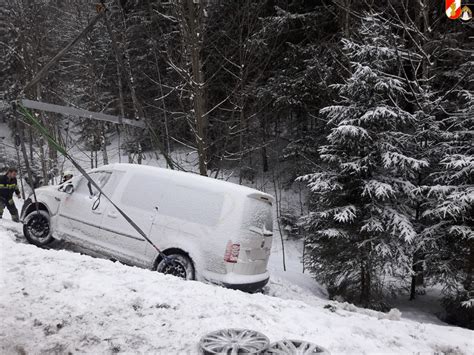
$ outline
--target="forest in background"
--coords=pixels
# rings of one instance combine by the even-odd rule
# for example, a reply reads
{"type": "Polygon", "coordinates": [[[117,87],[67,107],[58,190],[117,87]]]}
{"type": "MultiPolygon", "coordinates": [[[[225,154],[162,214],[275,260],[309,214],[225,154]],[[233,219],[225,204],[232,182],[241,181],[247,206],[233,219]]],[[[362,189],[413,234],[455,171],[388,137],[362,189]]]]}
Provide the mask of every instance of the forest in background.
{"type": "MultiPolygon", "coordinates": [[[[128,162],[142,164],[146,152],[154,152],[173,169],[184,169],[172,154],[181,148],[194,152],[196,172],[216,178],[222,170],[234,170],[243,185],[264,174],[273,178],[276,194],[295,183],[308,188],[309,194],[305,209],[280,212],[277,217],[297,230],[300,237],[305,239],[305,265],[316,279],[327,286],[331,298],[346,300],[369,308],[386,310],[391,296],[405,290],[411,299],[421,296],[425,286],[437,285],[443,288],[446,321],[474,328],[474,239],[472,211],[474,197],[473,120],[473,23],[447,19],[443,1],[417,0],[312,0],[277,1],[127,0],[106,1],[107,15],[36,85],[23,94],[22,89],[46,63],[95,17],[95,2],[83,0],[5,0],[0,6],[0,99],[7,103],[23,97],[146,121],[147,130],[87,120],[73,120],[58,115],[40,113],[38,117],[60,143],[69,146],[74,138],[90,156],[91,167],[108,163],[109,142],[119,139],[120,149],[128,154],[128,162]]],[[[23,138],[39,184],[47,184],[61,172],[56,150],[22,121],[20,116],[9,106],[3,114],[15,135],[23,138]]]]}

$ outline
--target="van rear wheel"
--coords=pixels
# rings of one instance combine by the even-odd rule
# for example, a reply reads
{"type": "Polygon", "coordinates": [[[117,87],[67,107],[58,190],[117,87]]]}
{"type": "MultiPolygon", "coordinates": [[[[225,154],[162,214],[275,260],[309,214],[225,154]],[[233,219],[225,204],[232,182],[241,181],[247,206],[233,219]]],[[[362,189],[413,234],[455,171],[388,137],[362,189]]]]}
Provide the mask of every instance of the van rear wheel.
{"type": "Polygon", "coordinates": [[[165,260],[163,257],[157,265],[157,271],[161,273],[171,275],[187,280],[195,280],[195,272],[193,264],[189,257],[182,254],[176,253],[168,254],[165,260]]]}

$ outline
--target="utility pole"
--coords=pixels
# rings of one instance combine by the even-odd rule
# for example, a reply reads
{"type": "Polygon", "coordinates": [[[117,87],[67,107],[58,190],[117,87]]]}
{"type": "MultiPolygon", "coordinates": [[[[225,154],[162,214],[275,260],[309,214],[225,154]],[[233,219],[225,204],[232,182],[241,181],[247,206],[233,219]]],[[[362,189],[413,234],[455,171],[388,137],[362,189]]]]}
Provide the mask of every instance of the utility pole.
{"type": "Polygon", "coordinates": [[[28,84],[24,87],[23,92],[27,92],[31,88],[35,86],[48,72],[50,68],[62,58],[72,47],[84,37],[87,33],[91,31],[95,24],[104,16],[106,11],[105,7],[101,7],[96,15],[84,30],[80,33],[59,52],[40,70],[28,84]]]}

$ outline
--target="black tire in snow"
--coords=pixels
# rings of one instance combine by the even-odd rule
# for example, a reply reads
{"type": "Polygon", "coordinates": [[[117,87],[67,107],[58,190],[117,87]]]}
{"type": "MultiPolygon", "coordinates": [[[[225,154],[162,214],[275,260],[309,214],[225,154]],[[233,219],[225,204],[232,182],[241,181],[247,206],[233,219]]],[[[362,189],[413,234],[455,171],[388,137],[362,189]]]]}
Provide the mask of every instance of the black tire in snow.
{"type": "Polygon", "coordinates": [[[194,266],[190,258],[182,254],[174,253],[167,256],[167,260],[163,259],[159,262],[156,269],[158,272],[179,277],[186,280],[195,280],[195,271],[194,266]]]}
{"type": "Polygon", "coordinates": [[[52,233],[50,225],[50,216],[46,211],[40,210],[38,211],[33,211],[24,218],[23,225],[23,233],[28,242],[35,245],[40,247],[45,246],[51,243],[55,239],[52,237],[52,233]]]}

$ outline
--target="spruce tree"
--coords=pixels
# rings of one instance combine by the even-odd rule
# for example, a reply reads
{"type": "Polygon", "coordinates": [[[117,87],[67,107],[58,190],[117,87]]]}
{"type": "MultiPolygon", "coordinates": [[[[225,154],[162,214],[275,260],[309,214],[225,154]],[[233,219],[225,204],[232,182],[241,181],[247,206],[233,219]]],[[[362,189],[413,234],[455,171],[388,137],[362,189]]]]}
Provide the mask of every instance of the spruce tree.
{"type": "Polygon", "coordinates": [[[431,175],[434,184],[427,189],[429,198],[424,216],[430,226],[424,230],[423,237],[425,241],[427,271],[433,282],[443,286],[444,302],[447,312],[447,321],[474,329],[474,220],[473,216],[474,196],[474,163],[473,130],[474,98],[470,90],[460,89],[454,97],[443,103],[450,108],[444,112],[452,112],[442,122],[445,132],[438,149],[445,153],[439,163],[441,170],[434,171],[431,175]]]}
{"type": "Polygon", "coordinates": [[[342,296],[346,299],[366,306],[377,307],[375,300],[383,291],[383,278],[402,272],[407,274],[411,272],[410,246],[417,234],[412,222],[411,194],[416,171],[428,165],[426,160],[416,158],[413,153],[416,117],[403,109],[405,89],[403,79],[397,76],[397,48],[400,40],[392,34],[392,28],[375,16],[367,15],[362,21],[356,35],[361,41],[343,39],[343,50],[351,62],[352,74],[345,82],[334,86],[339,96],[339,104],[326,107],[320,111],[327,119],[332,131],[327,137],[327,143],[318,150],[325,166],[319,171],[302,177],[301,180],[307,181],[312,193],[312,212],[303,220],[308,232],[306,261],[316,278],[327,284],[331,296],[342,296]]]}

